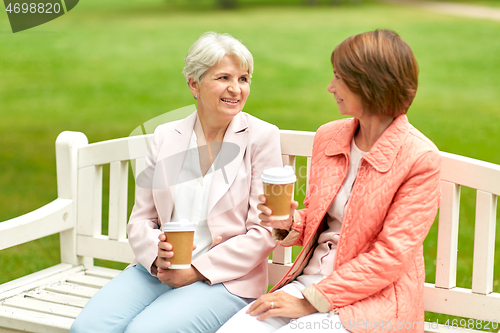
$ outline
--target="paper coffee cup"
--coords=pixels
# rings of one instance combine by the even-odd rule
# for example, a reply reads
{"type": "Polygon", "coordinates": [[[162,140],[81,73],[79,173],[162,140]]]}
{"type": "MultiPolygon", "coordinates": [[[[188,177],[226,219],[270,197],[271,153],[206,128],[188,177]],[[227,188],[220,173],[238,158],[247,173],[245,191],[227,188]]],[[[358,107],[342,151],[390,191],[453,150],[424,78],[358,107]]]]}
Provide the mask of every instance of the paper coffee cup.
{"type": "Polygon", "coordinates": [[[164,224],[162,230],[166,236],[166,241],[171,244],[173,248],[174,256],[168,260],[171,262],[170,269],[186,269],[191,267],[192,256],[194,237],[195,227],[194,223],[184,220],[177,222],[169,222],[164,224]]]}
{"type": "Polygon", "coordinates": [[[272,215],[275,220],[289,219],[290,205],[293,193],[293,186],[296,180],[295,172],[291,166],[286,166],[284,167],[279,167],[269,168],[263,171],[261,178],[263,183],[264,193],[267,199],[266,204],[272,211],[272,215]]]}

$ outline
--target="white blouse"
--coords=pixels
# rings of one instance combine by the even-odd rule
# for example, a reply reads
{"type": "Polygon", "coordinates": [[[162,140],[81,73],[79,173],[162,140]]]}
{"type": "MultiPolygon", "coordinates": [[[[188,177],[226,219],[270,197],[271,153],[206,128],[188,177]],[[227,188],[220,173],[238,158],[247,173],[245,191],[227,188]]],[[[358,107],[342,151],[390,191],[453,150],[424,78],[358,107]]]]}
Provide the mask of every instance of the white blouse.
{"type": "Polygon", "coordinates": [[[302,276],[297,279],[307,286],[311,284],[316,283],[333,272],[334,261],[342,223],[344,216],[345,210],[352,192],[353,185],[357,176],[362,157],[368,153],[359,149],[352,138],[351,144],[348,174],[337,195],[333,201],[327,212],[327,219],[328,229],[322,232],[318,239],[318,244],[308,264],[305,268],[302,276]]]}
{"type": "Polygon", "coordinates": [[[197,246],[193,253],[193,260],[202,254],[208,251],[212,243],[212,237],[207,223],[208,209],[208,200],[214,173],[214,166],[217,162],[218,156],[216,157],[205,176],[202,176],[196,135],[194,129],[193,131],[176,187],[174,202],[174,207],[171,220],[176,222],[182,219],[188,220],[196,224],[196,229],[194,237],[194,242],[197,246]]]}

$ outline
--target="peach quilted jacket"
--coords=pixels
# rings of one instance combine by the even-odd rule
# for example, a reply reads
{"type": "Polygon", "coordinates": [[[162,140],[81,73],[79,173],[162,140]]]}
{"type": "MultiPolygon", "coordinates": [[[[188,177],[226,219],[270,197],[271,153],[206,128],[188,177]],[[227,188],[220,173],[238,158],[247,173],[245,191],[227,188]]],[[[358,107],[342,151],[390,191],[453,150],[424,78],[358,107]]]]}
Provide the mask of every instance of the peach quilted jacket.
{"type": "MultiPolygon", "coordinates": [[[[341,320],[350,332],[423,332],[424,313],[423,306],[423,288],[425,276],[422,244],[434,220],[439,204],[440,155],[435,145],[408,122],[406,115],[401,115],[392,123],[362,160],[345,213],[332,274],[317,284],[307,287],[302,294],[321,312],[339,313],[341,320]]],[[[322,126],[315,135],[308,193],[304,202],[305,208],[299,211],[301,220],[281,242],[282,246],[303,245],[304,249],[289,272],[276,287],[277,288],[294,279],[302,270],[313,251],[317,236],[324,228],[325,215],[347,174],[349,161],[350,143],[358,124],[358,120],[352,118],[332,122],[322,126]]]]}

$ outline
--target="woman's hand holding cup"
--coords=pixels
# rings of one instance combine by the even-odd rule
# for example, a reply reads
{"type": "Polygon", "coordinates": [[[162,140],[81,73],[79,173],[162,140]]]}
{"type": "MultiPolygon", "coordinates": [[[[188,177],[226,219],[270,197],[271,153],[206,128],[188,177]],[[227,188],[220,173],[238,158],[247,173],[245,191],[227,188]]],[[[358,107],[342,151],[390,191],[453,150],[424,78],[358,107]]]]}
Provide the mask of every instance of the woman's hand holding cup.
{"type": "MultiPolygon", "coordinates": [[[[203,281],[207,279],[191,265],[189,265],[189,269],[172,269],[175,265],[173,267],[171,261],[174,256],[173,245],[167,241],[167,237],[164,232],[159,235],[158,250],[158,254],[154,264],[157,268],[157,277],[162,283],[168,285],[173,288],[178,288],[199,281],[203,281]]],[[[192,250],[196,250],[196,245],[192,243],[192,250]]]]}
{"type": "Polygon", "coordinates": [[[169,259],[173,257],[174,253],[172,252],[173,246],[169,243],[166,240],[166,236],[163,232],[159,235],[158,250],[158,254],[157,258],[155,262],[156,267],[163,269],[168,269],[168,268],[171,264],[169,260],[169,259]]]}
{"type": "Polygon", "coordinates": [[[282,229],[290,231],[295,211],[298,207],[298,203],[292,199],[294,190],[294,184],[297,178],[294,170],[291,166],[287,165],[283,167],[274,167],[263,170],[261,177],[263,185],[264,194],[260,195],[259,199],[262,203],[256,207],[262,212],[259,216],[261,220],[261,225],[265,226],[269,226],[276,229],[282,229]]]}
{"type": "Polygon", "coordinates": [[[261,220],[261,226],[268,226],[277,229],[282,229],[290,231],[292,223],[292,218],[294,215],[298,206],[298,201],[291,200],[289,217],[286,219],[275,220],[272,214],[272,210],[265,205],[267,200],[266,195],[262,194],[258,197],[261,203],[257,205],[257,209],[261,211],[259,217],[261,220]]]}
{"type": "MultiPolygon", "coordinates": [[[[159,238],[158,247],[158,254],[155,263],[156,267],[163,269],[168,269],[171,265],[170,259],[174,256],[173,247],[171,243],[167,242],[167,238],[165,234],[161,233],[158,238],[159,238]]],[[[193,243],[192,248],[193,252],[196,248],[196,245],[193,243]]]]}

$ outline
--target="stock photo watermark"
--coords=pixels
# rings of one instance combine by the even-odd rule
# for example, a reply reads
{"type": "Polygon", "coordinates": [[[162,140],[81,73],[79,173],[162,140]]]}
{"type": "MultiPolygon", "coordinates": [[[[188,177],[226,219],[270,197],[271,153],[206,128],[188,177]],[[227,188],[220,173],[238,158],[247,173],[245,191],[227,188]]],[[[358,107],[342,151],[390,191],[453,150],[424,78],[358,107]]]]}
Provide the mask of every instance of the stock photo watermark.
{"type": "Polygon", "coordinates": [[[312,330],[331,330],[343,328],[349,330],[356,330],[360,329],[367,330],[398,330],[404,332],[410,330],[433,330],[441,328],[456,329],[473,329],[477,330],[482,329],[498,329],[499,325],[498,321],[489,321],[470,319],[456,319],[443,321],[429,322],[431,321],[419,322],[396,322],[372,321],[365,319],[350,320],[347,322],[341,322],[337,320],[324,319],[320,321],[305,321],[294,319],[290,323],[290,328],[294,330],[312,330]]]}
{"type": "Polygon", "coordinates": [[[27,0],[4,0],[5,10],[8,16],[13,34],[14,33],[26,30],[43,24],[53,20],[65,14],[74,8],[78,4],[79,0],[45,0],[41,1],[27,0]]]}

